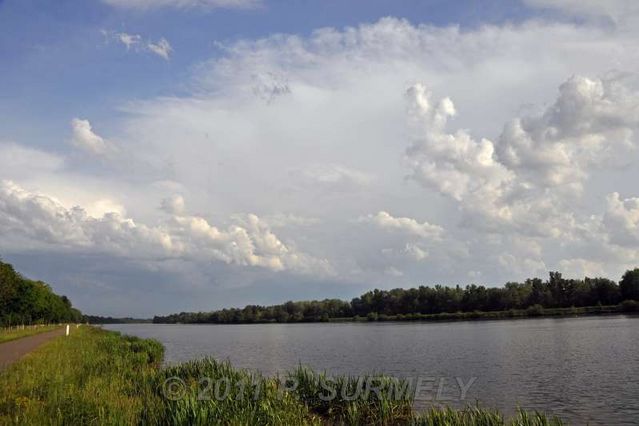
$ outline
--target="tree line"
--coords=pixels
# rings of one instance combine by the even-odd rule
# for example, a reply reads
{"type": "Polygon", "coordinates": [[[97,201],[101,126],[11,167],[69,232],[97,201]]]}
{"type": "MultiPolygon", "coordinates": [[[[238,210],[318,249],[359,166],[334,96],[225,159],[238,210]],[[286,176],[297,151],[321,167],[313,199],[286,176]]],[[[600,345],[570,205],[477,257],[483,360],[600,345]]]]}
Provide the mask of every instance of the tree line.
{"type": "Polygon", "coordinates": [[[116,317],[106,316],[88,315],[84,315],[83,320],[91,324],[128,324],[149,323],[153,320],[147,319],[127,317],[116,317]]]}
{"type": "Polygon", "coordinates": [[[25,278],[14,269],[12,265],[0,261],[0,326],[5,326],[29,324],[38,324],[68,322],[81,322],[83,313],[72,307],[71,301],[65,296],[60,296],[54,293],[49,285],[41,281],[36,281],[25,278]]]}
{"type": "Polygon", "coordinates": [[[479,285],[470,285],[463,288],[458,285],[453,287],[438,285],[431,287],[423,286],[409,289],[373,290],[353,299],[349,302],[336,299],[313,301],[287,302],[283,304],[270,306],[249,305],[243,308],[233,308],[207,312],[185,312],[152,318],[154,323],[218,323],[223,324],[276,322],[280,323],[297,322],[316,322],[359,317],[374,319],[385,316],[401,319],[406,316],[417,318],[421,315],[428,315],[463,312],[492,312],[529,309],[536,312],[541,309],[604,306],[617,305],[625,301],[625,310],[636,310],[639,297],[639,268],[626,272],[619,283],[605,278],[565,279],[560,272],[551,272],[548,279],[532,278],[522,283],[510,282],[499,288],[489,288],[479,285]]]}

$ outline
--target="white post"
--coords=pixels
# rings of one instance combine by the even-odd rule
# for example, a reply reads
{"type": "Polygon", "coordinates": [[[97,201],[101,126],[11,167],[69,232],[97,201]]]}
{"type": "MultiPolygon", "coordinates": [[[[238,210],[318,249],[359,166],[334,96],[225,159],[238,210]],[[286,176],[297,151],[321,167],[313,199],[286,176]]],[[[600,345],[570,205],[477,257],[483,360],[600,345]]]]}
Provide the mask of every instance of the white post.
{"type": "Polygon", "coordinates": [[[69,326],[67,323],[66,328],[66,336],[69,336],[70,328],[69,330],[69,326]]]}

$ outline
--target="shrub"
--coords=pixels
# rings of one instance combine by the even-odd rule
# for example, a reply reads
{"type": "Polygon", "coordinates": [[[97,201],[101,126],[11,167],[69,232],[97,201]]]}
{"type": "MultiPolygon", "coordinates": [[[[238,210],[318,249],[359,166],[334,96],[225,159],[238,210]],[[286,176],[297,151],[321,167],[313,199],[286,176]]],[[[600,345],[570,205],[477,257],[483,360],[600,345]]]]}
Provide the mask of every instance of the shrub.
{"type": "Polygon", "coordinates": [[[544,314],[544,309],[541,305],[537,304],[531,306],[526,309],[526,312],[528,316],[540,316],[544,314]]]}
{"type": "Polygon", "coordinates": [[[623,313],[624,312],[639,312],[639,302],[638,302],[634,300],[626,300],[621,303],[623,313]]]}

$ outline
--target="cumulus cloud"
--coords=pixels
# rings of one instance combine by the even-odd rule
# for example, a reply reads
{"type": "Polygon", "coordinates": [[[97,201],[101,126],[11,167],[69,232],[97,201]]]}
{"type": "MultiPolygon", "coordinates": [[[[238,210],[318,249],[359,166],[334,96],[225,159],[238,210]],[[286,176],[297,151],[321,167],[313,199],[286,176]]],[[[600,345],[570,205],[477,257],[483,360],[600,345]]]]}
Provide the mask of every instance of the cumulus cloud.
{"type": "Polygon", "coordinates": [[[248,214],[237,224],[230,225],[226,230],[212,225],[203,217],[186,215],[177,199],[173,199],[170,219],[158,225],[148,225],[136,222],[115,211],[106,212],[100,217],[91,216],[81,207],[66,208],[59,201],[46,195],[29,191],[10,181],[3,180],[0,184],[0,229],[4,235],[29,247],[61,246],[69,249],[92,250],[128,257],[155,260],[167,258],[177,258],[189,260],[214,260],[230,264],[261,267],[274,271],[288,270],[305,273],[323,274],[331,271],[327,261],[307,255],[284,243],[256,215],[248,214]],[[176,202],[181,209],[175,209],[176,202]]]}
{"type": "Polygon", "coordinates": [[[635,93],[630,92],[619,80],[593,79],[577,76],[571,78],[559,87],[559,95],[555,103],[540,116],[517,118],[508,123],[501,136],[498,147],[498,156],[501,161],[525,180],[524,184],[545,187],[556,187],[564,185],[580,191],[591,167],[605,166],[608,160],[613,160],[633,152],[636,147],[636,131],[639,124],[639,103],[635,93]]]}
{"type": "Polygon", "coordinates": [[[0,227],[4,236],[13,236],[24,241],[30,246],[47,246],[74,247],[82,249],[96,246],[106,251],[115,251],[121,253],[134,253],[143,254],[169,252],[173,247],[170,236],[160,230],[136,224],[133,220],[120,217],[116,212],[106,213],[99,218],[89,216],[84,209],[78,207],[67,209],[57,200],[42,194],[31,192],[10,181],[3,180],[0,184],[0,227]]]}
{"type": "Polygon", "coordinates": [[[94,155],[102,156],[110,154],[115,151],[115,146],[94,132],[91,123],[85,119],[74,118],[71,122],[72,132],[72,136],[71,143],[78,148],[94,155]]]}
{"type": "Polygon", "coordinates": [[[219,8],[234,9],[248,9],[257,7],[262,4],[261,0],[101,0],[105,3],[116,7],[130,9],[139,9],[143,10],[157,8],[176,8],[183,9],[195,7],[209,9],[219,8]]]}
{"type": "Polygon", "coordinates": [[[369,215],[360,219],[362,221],[374,224],[383,229],[390,230],[400,231],[420,238],[436,240],[440,239],[444,231],[442,227],[425,222],[421,223],[414,219],[406,217],[394,217],[385,211],[381,211],[374,215],[369,215]]]}
{"type": "MultiPolygon", "coordinates": [[[[612,65],[621,70],[636,70],[639,64],[633,38],[606,28],[536,20],[514,25],[483,26],[473,30],[412,24],[400,19],[386,18],[374,23],[341,29],[327,28],[303,36],[282,34],[218,45],[222,53],[197,67],[189,96],[152,99],[127,105],[131,117],[122,131],[132,152],[185,187],[199,190],[209,204],[237,211],[294,211],[323,219],[321,226],[305,228],[298,233],[318,251],[343,262],[343,271],[366,269],[393,236],[375,233],[358,234],[346,224],[350,218],[381,210],[401,209],[410,217],[422,217],[425,213],[446,230],[446,240],[435,249],[422,243],[437,267],[407,271],[414,276],[453,277],[461,264],[496,282],[513,276],[499,261],[501,254],[513,252],[521,274],[574,256],[558,255],[554,249],[560,240],[564,251],[592,251],[588,238],[604,238],[598,231],[603,193],[595,192],[589,184],[616,164],[632,161],[635,144],[635,91],[622,74],[607,74],[612,65]],[[534,241],[539,253],[529,254],[515,248],[515,236],[534,241]],[[412,179],[405,181],[407,167],[412,179]]],[[[407,241],[402,241],[392,250],[399,254],[407,241]]],[[[420,238],[405,231],[407,238],[420,238]]]]}
{"type": "Polygon", "coordinates": [[[505,189],[513,179],[513,174],[494,158],[494,145],[488,138],[476,142],[464,129],[453,133],[447,133],[445,129],[448,119],[457,113],[453,103],[448,97],[435,102],[423,84],[416,84],[408,90],[407,95],[411,103],[409,113],[415,127],[415,138],[406,155],[413,172],[413,177],[427,186],[436,188],[441,193],[450,196],[458,201],[474,198],[486,201],[499,199],[504,193],[505,189]]]}
{"type": "Polygon", "coordinates": [[[602,169],[637,149],[636,133],[639,126],[639,98],[617,80],[591,79],[578,76],[571,78],[560,86],[557,101],[540,115],[514,119],[507,124],[496,143],[486,139],[475,141],[466,130],[446,131],[447,121],[456,113],[451,99],[434,100],[422,85],[415,85],[408,91],[413,140],[406,154],[413,178],[422,184],[454,199],[467,214],[466,223],[476,227],[496,228],[506,226],[524,234],[555,237],[568,236],[580,226],[571,207],[573,200],[582,192],[584,183],[593,169],[602,169]]]}
{"type": "Polygon", "coordinates": [[[168,198],[163,199],[161,203],[161,209],[167,213],[174,215],[179,215],[185,213],[185,203],[184,198],[180,195],[175,195],[168,198]]]}
{"type": "Polygon", "coordinates": [[[622,246],[637,247],[639,244],[639,198],[634,197],[625,199],[621,198],[620,194],[615,192],[609,195],[607,199],[607,208],[604,217],[604,222],[610,241],[615,244],[622,246]]]}
{"type": "MultiPolygon", "coordinates": [[[[605,265],[608,276],[618,277],[624,268],[637,263],[639,244],[621,234],[632,234],[636,173],[636,167],[610,167],[636,162],[636,83],[608,73],[609,69],[639,70],[636,36],[588,21],[587,25],[538,19],[515,24],[472,27],[414,25],[402,19],[386,18],[377,22],[339,29],[321,29],[306,36],[281,34],[225,43],[211,60],[196,65],[193,79],[180,84],[180,95],[130,101],[120,106],[116,128],[106,130],[127,145],[127,159],[143,166],[108,176],[88,170],[60,170],[27,181],[15,178],[26,187],[46,189],[46,194],[88,192],[103,184],[98,198],[127,206],[116,223],[134,216],[136,225],[170,236],[172,247],[153,258],[198,259],[199,265],[179,268],[180,276],[206,276],[231,283],[237,275],[220,277],[218,268],[203,269],[200,264],[225,265],[261,284],[273,269],[300,271],[306,264],[322,270],[324,257],[335,270],[335,291],[354,278],[370,287],[385,285],[384,269],[392,264],[405,274],[405,283],[468,282],[468,270],[488,284],[545,273],[546,266],[557,268],[561,260],[581,259],[605,265]],[[378,212],[402,211],[405,218],[373,214],[365,219],[374,226],[354,226],[351,219],[378,212]],[[312,227],[288,215],[278,217],[274,212],[294,212],[296,216],[321,219],[312,227]],[[174,198],[157,207],[167,194],[188,194],[189,209],[174,198]],[[606,194],[615,191],[623,194],[606,213],[606,194]],[[215,211],[215,219],[187,213],[215,211]],[[315,256],[309,261],[291,239],[315,256]],[[233,216],[237,212],[255,212],[257,220],[246,215],[233,216]]],[[[105,202],[90,211],[90,201],[65,199],[61,218],[80,203],[89,217],[100,220],[111,207],[105,202]]],[[[129,50],[143,49],[144,37],[136,44],[132,38],[129,50]]],[[[180,278],[182,285],[191,285],[188,278],[180,278]]]]}

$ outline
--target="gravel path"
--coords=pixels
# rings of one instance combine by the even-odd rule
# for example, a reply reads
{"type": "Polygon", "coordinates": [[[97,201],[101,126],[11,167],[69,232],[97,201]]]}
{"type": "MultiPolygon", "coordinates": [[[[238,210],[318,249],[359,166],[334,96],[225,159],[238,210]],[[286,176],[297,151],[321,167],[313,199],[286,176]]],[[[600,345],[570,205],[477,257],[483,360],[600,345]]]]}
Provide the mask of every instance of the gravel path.
{"type": "Polygon", "coordinates": [[[0,370],[5,368],[15,362],[28,353],[32,351],[44,343],[58,336],[64,335],[65,331],[64,327],[54,330],[14,340],[0,344],[0,370]]]}

